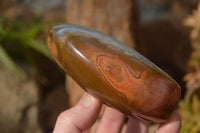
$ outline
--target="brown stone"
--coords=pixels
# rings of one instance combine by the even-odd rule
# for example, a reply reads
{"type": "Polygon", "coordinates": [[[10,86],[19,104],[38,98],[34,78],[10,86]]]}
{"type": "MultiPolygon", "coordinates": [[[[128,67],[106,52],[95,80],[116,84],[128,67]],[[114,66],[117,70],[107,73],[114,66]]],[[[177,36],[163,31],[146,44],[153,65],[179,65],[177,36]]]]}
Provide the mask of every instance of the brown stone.
{"type": "MultiPolygon", "coordinates": [[[[126,44],[131,47],[134,48],[134,40],[131,33],[130,26],[130,22],[132,15],[132,6],[136,7],[138,5],[133,5],[131,0],[79,0],[68,0],[67,2],[66,15],[66,22],[69,23],[77,24],[87,26],[93,28],[113,37],[118,40],[125,44],[126,44]]],[[[71,78],[67,77],[66,86],[67,90],[69,93],[69,101],[70,105],[74,105],[81,96],[83,92],[82,90],[71,78]]],[[[135,9],[136,13],[139,13],[136,11],[135,9]]]]}
{"type": "Polygon", "coordinates": [[[32,79],[22,82],[18,79],[9,71],[5,68],[0,65],[0,95],[0,132],[5,133],[5,132],[9,132],[32,133],[42,133],[42,131],[39,126],[38,123],[38,99],[39,101],[38,93],[38,89],[35,83],[32,79]]]}

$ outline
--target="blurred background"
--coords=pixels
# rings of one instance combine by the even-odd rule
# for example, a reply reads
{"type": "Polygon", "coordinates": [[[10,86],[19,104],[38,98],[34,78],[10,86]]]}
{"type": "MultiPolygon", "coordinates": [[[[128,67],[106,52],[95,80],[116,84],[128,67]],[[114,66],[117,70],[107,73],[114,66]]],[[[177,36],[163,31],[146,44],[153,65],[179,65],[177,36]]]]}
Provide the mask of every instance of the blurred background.
{"type": "MultiPolygon", "coordinates": [[[[175,79],[182,86],[182,96],[179,104],[176,110],[181,114],[182,120],[182,124],[181,133],[200,133],[200,28],[200,1],[196,0],[101,0],[6,0],[0,0],[0,133],[48,133],[52,132],[57,116],[63,111],[74,105],[83,93],[79,86],[58,67],[51,57],[46,45],[46,33],[49,27],[54,24],[66,22],[88,26],[96,29],[111,36],[137,50],[160,67],[175,79]]],[[[158,125],[152,124],[149,130],[153,133],[158,125]]]]}

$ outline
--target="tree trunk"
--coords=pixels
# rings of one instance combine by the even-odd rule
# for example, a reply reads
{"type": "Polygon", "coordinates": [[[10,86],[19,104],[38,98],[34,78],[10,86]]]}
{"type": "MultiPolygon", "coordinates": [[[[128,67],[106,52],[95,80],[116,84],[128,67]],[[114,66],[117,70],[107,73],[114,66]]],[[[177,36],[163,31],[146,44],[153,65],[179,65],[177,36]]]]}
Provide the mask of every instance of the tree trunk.
{"type": "MultiPolygon", "coordinates": [[[[114,38],[127,45],[133,48],[135,47],[134,42],[133,36],[131,30],[131,28],[137,27],[139,21],[138,20],[138,13],[137,6],[133,0],[67,0],[66,17],[66,22],[69,23],[77,24],[87,26],[95,29],[113,37],[114,38]],[[133,21],[134,26],[130,24],[132,16],[134,18],[135,24],[133,21]]],[[[75,81],[69,77],[67,75],[66,84],[67,91],[69,94],[69,101],[70,105],[74,105],[81,96],[83,94],[83,90],[77,85],[75,81]]]]}

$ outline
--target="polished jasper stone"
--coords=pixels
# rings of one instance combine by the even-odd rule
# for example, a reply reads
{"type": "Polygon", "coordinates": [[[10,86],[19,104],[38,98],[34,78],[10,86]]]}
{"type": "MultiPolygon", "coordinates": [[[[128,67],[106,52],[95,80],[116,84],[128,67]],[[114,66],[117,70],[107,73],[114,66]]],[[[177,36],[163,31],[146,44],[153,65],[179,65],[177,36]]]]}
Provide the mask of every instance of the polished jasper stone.
{"type": "Polygon", "coordinates": [[[86,91],[100,100],[107,105],[117,109],[127,115],[141,118],[159,123],[164,122],[176,107],[180,97],[180,86],[172,78],[150,61],[131,48],[104,34],[93,29],[82,26],[70,24],[62,24],[60,25],[56,25],[50,28],[47,38],[48,47],[53,56],[56,61],[64,70],[69,75],[86,91]]]}

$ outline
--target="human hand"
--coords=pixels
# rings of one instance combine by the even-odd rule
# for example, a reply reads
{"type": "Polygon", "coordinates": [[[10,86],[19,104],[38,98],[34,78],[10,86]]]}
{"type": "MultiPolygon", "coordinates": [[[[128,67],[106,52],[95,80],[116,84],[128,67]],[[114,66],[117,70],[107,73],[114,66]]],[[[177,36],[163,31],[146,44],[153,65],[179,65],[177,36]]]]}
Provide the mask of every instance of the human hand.
{"type": "MultiPolygon", "coordinates": [[[[53,133],[89,133],[90,131],[91,126],[94,124],[98,117],[102,104],[101,102],[91,96],[87,94],[84,94],[84,95],[78,103],[78,104],[70,109],[65,111],[61,113],[57,120],[53,133]]],[[[107,107],[106,107],[103,115],[101,119],[96,132],[99,133],[120,133],[125,119],[125,115],[114,109],[107,107]]],[[[156,132],[157,133],[178,133],[180,129],[181,125],[181,119],[178,113],[177,112],[173,112],[169,118],[165,123],[160,124],[156,132]]],[[[142,120],[140,120],[136,118],[129,118],[127,126],[126,133],[147,133],[148,131],[148,123],[142,120]]]]}

